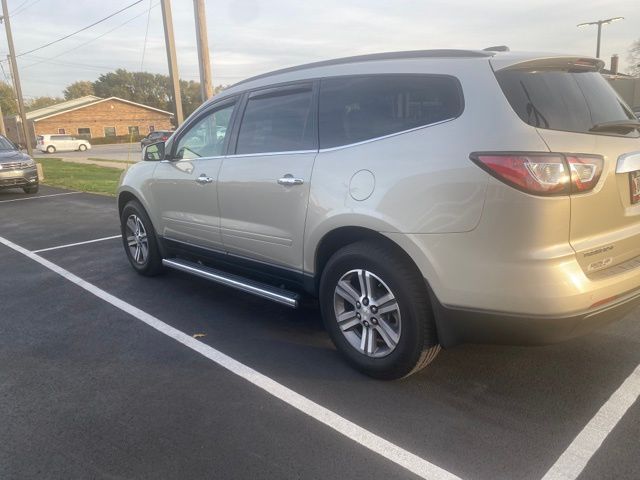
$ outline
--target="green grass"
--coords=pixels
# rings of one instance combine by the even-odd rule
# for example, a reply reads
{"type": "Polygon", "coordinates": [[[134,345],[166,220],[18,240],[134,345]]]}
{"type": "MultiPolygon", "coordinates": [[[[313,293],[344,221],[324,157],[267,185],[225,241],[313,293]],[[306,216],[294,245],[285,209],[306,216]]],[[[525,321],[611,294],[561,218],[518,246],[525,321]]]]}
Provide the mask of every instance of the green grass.
{"type": "Polygon", "coordinates": [[[108,159],[104,158],[88,157],[88,160],[104,162],[112,162],[117,163],[132,164],[137,162],[133,160],[124,160],[108,159]]]}
{"type": "Polygon", "coordinates": [[[117,186],[122,173],[121,169],[105,167],[94,165],[65,162],[55,158],[49,158],[45,159],[39,158],[36,161],[42,165],[45,179],[43,183],[50,186],[61,187],[69,189],[108,195],[115,195],[117,186]]]}

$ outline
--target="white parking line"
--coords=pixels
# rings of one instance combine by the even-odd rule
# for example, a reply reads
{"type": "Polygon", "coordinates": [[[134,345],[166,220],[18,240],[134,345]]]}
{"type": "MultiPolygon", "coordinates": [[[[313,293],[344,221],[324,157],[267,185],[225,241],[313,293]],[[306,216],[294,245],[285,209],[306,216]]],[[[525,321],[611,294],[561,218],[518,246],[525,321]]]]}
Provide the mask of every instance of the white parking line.
{"type": "Polygon", "coordinates": [[[46,248],[32,251],[34,253],[38,253],[50,251],[60,249],[77,246],[82,245],[99,242],[114,239],[121,238],[121,235],[114,235],[116,236],[105,237],[86,241],[63,245],[46,248]]]}
{"type": "Polygon", "coordinates": [[[0,203],[4,203],[22,201],[31,200],[35,199],[46,198],[58,196],[69,195],[81,193],[83,192],[80,192],[75,191],[73,192],[68,192],[53,194],[37,196],[27,197],[14,199],[4,200],[0,200],[0,203]]]}
{"type": "Polygon", "coordinates": [[[437,480],[461,480],[457,476],[398,446],[367,430],[266,376],[167,324],[155,317],[120,299],[36,254],[0,236],[0,243],[24,255],[94,295],[216,363],[234,374],[239,376],[273,396],[340,433],[350,439],[424,479],[437,480]]]}
{"type": "Polygon", "coordinates": [[[640,366],[638,366],[594,416],[545,475],[542,480],[575,480],[581,473],[587,464],[628,410],[640,396],[640,366]]]}

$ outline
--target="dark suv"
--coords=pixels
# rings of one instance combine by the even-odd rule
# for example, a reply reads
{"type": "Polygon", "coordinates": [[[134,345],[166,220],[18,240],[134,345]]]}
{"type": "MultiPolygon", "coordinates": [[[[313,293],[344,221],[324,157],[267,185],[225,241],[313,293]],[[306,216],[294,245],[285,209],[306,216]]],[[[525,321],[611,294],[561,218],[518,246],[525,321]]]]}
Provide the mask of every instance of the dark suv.
{"type": "Polygon", "coordinates": [[[153,131],[141,140],[141,149],[148,145],[159,142],[165,142],[173,132],[169,131],[153,131]]]}

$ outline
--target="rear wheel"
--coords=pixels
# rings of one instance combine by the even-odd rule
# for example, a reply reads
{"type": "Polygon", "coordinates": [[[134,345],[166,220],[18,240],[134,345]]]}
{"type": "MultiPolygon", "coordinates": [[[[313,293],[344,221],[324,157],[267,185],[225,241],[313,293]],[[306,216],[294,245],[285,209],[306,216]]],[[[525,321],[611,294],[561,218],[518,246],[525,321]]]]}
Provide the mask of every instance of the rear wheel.
{"type": "Polygon", "coordinates": [[[121,215],[121,231],[124,248],[130,263],[135,270],[141,275],[150,276],[156,275],[162,271],[162,259],[158,245],[156,234],[152,224],[146,212],[139,202],[132,200],[125,205],[121,215]]]}
{"type": "Polygon", "coordinates": [[[440,349],[437,339],[432,313],[424,280],[414,264],[400,252],[381,243],[365,241],[352,244],[341,249],[332,256],[323,271],[320,290],[320,301],[325,325],[335,345],[351,364],[364,373],[376,378],[395,379],[407,376],[423,368],[434,359],[440,349]]]}
{"type": "Polygon", "coordinates": [[[56,150],[57,149],[53,146],[51,145],[46,148],[46,152],[52,154],[50,153],[54,153],[56,150]]]}
{"type": "Polygon", "coordinates": [[[39,190],[39,186],[38,184],[27,187],[24,187],[23,189],[24,193],[29,194],[34,194],[38,192],[39,190]]]}

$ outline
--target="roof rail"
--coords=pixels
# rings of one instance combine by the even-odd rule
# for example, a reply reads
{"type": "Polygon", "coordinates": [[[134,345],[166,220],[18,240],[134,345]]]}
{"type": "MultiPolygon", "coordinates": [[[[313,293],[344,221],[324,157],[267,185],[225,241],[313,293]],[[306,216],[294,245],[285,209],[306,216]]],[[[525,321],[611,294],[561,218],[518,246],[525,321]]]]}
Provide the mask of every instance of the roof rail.
{"type": "Polygon", "coordinates": [[[311,68],[353,63],[370,61],[400,59],[427,58],[458,58],[489,57],[494,54],[488,52],[476,50],[436,49],[432,50],[422,50],[389,52],[361,55],[341,58],[310,63],[292,67],[277,70],[251,77],[236,83],[233,86],[259,79],[279,74],[287,73],[311,68]]]}
{"type": "Polygon", "coordinates": [[[499,45],[501,46],[494,46],[488,47],[483,49],[483,51],[494,52],[509,52],[510,50],[509,46],[503,45],[499,45]]]}

